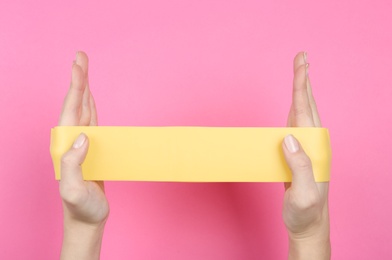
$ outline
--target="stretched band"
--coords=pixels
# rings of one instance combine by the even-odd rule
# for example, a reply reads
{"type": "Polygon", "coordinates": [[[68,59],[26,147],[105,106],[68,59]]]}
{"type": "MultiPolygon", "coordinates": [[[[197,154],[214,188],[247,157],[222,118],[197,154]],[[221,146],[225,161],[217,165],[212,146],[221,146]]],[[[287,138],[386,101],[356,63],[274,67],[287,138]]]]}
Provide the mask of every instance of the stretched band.
{"type": "Polygon", "coordinates": [[[282,144],[283,139],[287,134],[292,134],[299,140],[312,162],[314,177],[317,182],[329,182],[331,153],[328,130],[324,128],[269,128],[247,127],[139,127],[99,126],[93,127],[65,126],[51,128],[51,143],[50,150],[54,166],[56,179],[60,179],[61,173],[60,168],[62,155],[68,151],[79,134],[83,131],[89,138],[89,148],[87,156],[82,166],[84,180],[154,181],[183,182],[291,182],[291,173],[284,159],[282,144]]]}

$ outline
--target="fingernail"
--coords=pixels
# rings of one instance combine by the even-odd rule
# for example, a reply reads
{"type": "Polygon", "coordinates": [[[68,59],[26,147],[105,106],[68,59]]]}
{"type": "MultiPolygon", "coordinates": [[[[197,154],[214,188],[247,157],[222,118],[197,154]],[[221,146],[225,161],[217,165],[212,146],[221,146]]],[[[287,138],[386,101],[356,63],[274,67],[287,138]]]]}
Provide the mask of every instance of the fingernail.
{"type": "Polygon", "coordinates": [[[284,142],[286,147],[289,151],[289,152],[294,153],[298,151],[299,150],[299,146],[297,141],[292,135],[288,135],[284,138],[284,142]]]}
{"type": "Polygon", "coordinates": [[[305,50],[303,53],[304,63],[307,63],[307,53],[305,50]]]}
{"type": "Polygon", "coordinates": [[[84,143],[86,139],[86,137],[84,133],[81,133],[77,138],[74,143],[73,146],[73,147],[77,149],[81,147],[84,143]]]}
{"type": "Polygon", "coordinates": [[[78,51],[76,51],[75,58],[76,61],[78,55],[78,51]]]}

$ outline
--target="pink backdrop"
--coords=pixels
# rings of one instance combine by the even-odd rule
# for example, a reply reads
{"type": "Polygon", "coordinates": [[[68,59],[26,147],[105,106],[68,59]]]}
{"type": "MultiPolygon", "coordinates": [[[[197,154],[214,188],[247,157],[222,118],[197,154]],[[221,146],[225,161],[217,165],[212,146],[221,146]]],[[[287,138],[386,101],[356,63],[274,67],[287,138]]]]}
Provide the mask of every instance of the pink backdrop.
{"type": "MultiPolygon", "coordinates": [[[[267,1],[174,1],[123,1],[111,4],[101,1],[88,2],[76,1],[6,1],[0,2],[0,117],[1,121],[0,150],[0,259],[58,259],[62,237],[62,209],[49,153],[50,128],[56,125],[64,96],[69,85],[71,66],[76,50],[85,50],[90,56],[90,83],[97,102],[100,125],[166,126],[171,125],[224,126],[284,126],[291,100],[292,60],[297,51],[307,50],[309,54],[310,73],[323,124],[330,129],[333,152],[333,166],[330,194],[331,232],[334,259],[392,259],[391,164],[392,33],[391,1],[267,1]]],[[[288,246],[287,237],[281,215],[283,184],[224,184],[196,184],[107,182],[107,194],[111,207],[111,215],[106,227],[101,259],[286,259],[288,246]]]]}

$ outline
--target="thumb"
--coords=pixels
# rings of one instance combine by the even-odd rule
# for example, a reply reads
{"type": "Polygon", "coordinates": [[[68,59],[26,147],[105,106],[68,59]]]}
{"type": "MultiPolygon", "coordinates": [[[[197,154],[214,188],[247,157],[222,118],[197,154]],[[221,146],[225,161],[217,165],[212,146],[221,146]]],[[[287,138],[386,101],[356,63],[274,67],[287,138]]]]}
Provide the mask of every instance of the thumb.
{"type": "Polygon", "coordinates": [[[83,182],[83,178],[81,166],[85,159],[87,154],[89,145],[87,136],[82,132],[76,139],[73,144],[71,148],[62,156],[61,163],[61,181],[70,184],[79,184],[83,182]]]}
{"type": "Polygon", "coordinates": [[[296,190],[301,191],[306,191],[310,187],[315,186],[315,181],[312,168],[312,164],[310,159],[307,155],[298,141],[293,135],[287,135],[284,139],[283,145],[283,149],[284,155],[286,162],[290,169],[292,173],[292,182],[291,187],[296,190]]]}

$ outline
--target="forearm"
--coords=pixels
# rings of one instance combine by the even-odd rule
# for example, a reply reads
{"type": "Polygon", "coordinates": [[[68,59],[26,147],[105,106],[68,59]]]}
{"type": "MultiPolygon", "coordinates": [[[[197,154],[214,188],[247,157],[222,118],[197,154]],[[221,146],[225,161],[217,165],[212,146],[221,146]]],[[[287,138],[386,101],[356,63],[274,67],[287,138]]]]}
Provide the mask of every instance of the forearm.
{"type": "Polygon", "coordinates": [[[91,225],[83,223],[70,220],[64,220],[64,234],[62,247],[61,254],[61,260],[80,259],[95,260],[100,258],[100,252],[104,228],[105,223],[98,225],[91,225]]]}

